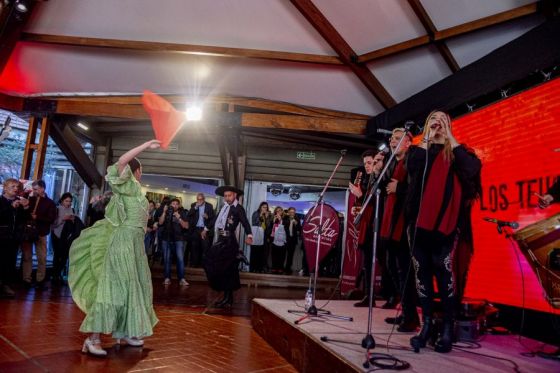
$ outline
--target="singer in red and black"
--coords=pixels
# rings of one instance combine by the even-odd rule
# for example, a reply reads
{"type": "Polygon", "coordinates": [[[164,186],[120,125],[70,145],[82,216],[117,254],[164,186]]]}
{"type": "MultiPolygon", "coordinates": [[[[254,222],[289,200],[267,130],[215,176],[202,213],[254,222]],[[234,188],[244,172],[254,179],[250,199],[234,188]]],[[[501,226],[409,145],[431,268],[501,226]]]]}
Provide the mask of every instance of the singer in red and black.
{"type": "Polygon", "coordinates": [[[380,234],[382,241],[382,245],[387,255],[387,266],[395,287],[401,299],[402,311],[402,317],[396,318],[387,318],[386,322],[399,324],[396,331],[403,332],[414,332],[420,324],[416,306],[415,279],[411,264],[411,254],[406,232],[406,227],[404,213],[404,208],[408,186],[407,173],[405,164],[407,153],[412,141],[412,135],[403,128],[397,128],[392,131],[390,142],[391,152],[396,155],[388,166],[387,172],[383,178],[382,187],[386,194],[383,217],[382,217],[380,234]],[[396,148],[400,141],[400,148],[396,148]]]}
{"type": "Polygon", "coordinates": [[[418,147],[413,146],[409,150],[407,165],[409,185],[405,212],[407,220],[410,224],[408,232],[413,254],[413,262],[416,274],[416,287],[423,315],[423,325],[419,334],[411,339],[411,345],[416,349],[425,346],[432,330],[434,294],[433,278],[435,275],[443,309],[443,323],[441,333],[434,348],[438,352],[450,352],[452,344],[454,317],[465,286],[467,269],[472,251],[472,233],[470,217],[473,202],[481,193],[480,171],[481,163],[473,151],[458,143],[452,133],[450,115],[441,111],[433,111],[427,118],[424,129],[424,139],[418,147]]]}
{"type": "MultiPolygon", "coordinates": [[[[362,277],[365,283],[364,289],[366,296],[360,301],[353,305],[357,307],[368,307],[371,281],[371,268],[373,253],[373,227],[375,211],[375,198],[372,198],[367,206],[363,207],[362,217],[357,228],[359,233],[358,238],[358,247],[363,253],[363,260],[362,277]]],[[[368,195],[372,193],[372,189],[383,167],[384,153],[373,150],[366,150],[362,155],[363,163],[366,173],[362,180],[362,184],[358,186],[349,183],[350,192],[356,196],[357,203],[361,206],[368,195]]],[[[376,257],[382,270],[382,291],[384,298],[389,299],[395,296],[395,290],[385,265],[386,261],[382,248],[378,248],[376,257]]],[[[380,207],[379,216],[382,217],[382,208],[383,204],[381,202],[380,207]]],[[[358,213],[353,209],[353,215],[358,213]]]]}

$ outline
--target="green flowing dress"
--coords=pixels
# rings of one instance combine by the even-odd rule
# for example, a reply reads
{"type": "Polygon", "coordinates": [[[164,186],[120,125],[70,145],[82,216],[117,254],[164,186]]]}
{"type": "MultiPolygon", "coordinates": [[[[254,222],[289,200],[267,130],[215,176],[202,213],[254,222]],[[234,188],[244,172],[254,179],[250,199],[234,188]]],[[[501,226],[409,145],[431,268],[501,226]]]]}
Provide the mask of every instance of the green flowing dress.
{"type": "Polygon", "coordinates": [[[148,202],[142,193],[140,185],[127,165],[119,176],[116,164],[109,167],[105,179],[110,185],[114,194],[106,208],[105,219],[98,221],[91,227],[82,231],[80,237],[73,242],[69,255],[69,272],[68,281],[74,301],[86,315],[79,330],[85,333],[112,333],[114,338],[133,337],[141,338],[153,334],[153,328],[158,321],[153,308],[153,300],[151,275],[144,247],[144,234],[148,216],[148,202]]]}

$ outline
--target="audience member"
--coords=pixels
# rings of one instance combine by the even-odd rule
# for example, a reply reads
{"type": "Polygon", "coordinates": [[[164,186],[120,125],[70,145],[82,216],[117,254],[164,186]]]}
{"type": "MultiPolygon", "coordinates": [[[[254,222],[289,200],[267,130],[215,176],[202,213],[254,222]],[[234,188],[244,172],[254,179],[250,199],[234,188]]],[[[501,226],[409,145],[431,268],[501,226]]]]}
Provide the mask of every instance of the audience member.
{"type": "Polygon", "coordinates": [[[33,247],[34,245],[38,263],[36,277],[37,287],[43,290],[46,272],[47,242],[47,237],[50,231],[51,224],[55,221],[57,209],[54,201],[47,196],[45,192],[46,183],[42,180],[37,180],[32,183],[33,194],[29,199],[30,218],[24,230],[24,239],[22,247],[22,256],[23,278],[24,284],[28,287],[32,287],[32,265],[33,247]]]}

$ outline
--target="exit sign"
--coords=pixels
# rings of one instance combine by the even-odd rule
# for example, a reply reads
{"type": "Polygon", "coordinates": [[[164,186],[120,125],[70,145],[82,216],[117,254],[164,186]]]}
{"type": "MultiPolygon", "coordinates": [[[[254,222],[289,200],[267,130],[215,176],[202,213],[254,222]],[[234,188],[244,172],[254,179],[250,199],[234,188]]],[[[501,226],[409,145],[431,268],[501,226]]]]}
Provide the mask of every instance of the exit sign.
{"type": "Polygon", "coordinates": [[[297,159],[308,160],[314,160],[316,159],[316,155],[314,152],[310,152],[300,151],[301,152],[297,152],[297,159]]]}

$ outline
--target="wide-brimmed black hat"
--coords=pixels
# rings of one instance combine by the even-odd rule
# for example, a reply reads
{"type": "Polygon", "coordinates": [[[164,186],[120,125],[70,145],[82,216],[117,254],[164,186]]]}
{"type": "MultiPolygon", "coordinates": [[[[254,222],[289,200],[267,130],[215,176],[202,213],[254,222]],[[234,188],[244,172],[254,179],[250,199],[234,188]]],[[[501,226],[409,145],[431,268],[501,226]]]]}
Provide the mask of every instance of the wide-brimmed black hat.
{"type": "Polygon", "coordinates": [[[223,197],[225,192],[230,191],[236,193],[238,197],[239,196],[243,195],[243,190],[241,190],[233,186],[225,185],[227,186],[222,186],[218,187],[215,191],[215,194],[223,197]]]}

